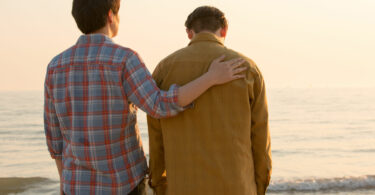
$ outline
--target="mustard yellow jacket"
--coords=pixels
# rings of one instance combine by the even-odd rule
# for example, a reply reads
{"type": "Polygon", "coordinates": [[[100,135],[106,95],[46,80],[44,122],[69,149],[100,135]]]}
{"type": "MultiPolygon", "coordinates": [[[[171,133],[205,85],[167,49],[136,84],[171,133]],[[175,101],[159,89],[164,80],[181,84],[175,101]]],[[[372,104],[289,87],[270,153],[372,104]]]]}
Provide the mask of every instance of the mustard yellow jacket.
{"type": "Polygon", "coordinates": [[[241,195],[264,194],[269,183],[271,172],[271,157],[270,136],[268,124],[268,113],[264,80],[259,70],[254,62],[248,58],[236,52],[225,47],[220,39],[211,33],[199,33],[193,39],[188,46],[175,52],[161,61],[153,73],[154,78],[161,89],[166,90],[173,84],[183,85],[207,72],[211,62],[224,53],[227,59],[242,57],[248,61],[244,65],[249,67],[246,74],[246,78],[210,88],[205,93],[195,100],[193,107],[172,118],[158,120],[148,116],[149,143],[150,153],[150,184],[155,190],[157,194],[182,195],[221,195],[241,195]]]}

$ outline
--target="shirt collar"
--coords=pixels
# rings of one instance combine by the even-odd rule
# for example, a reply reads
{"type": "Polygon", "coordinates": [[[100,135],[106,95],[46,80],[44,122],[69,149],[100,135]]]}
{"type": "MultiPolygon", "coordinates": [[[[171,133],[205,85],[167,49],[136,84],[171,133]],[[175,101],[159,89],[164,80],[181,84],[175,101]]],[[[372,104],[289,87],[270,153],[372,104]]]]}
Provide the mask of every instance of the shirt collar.
{"type": "Polygon", "coordinates": [[[78,40],[77,43],[78,44],[100,44],[106,42],[113,42],[111,38],[107,37],[106,35],[100,34],[87,34],[85,35],[81,35],[78,40]]]}
{"type": "Polygon", "coordinates": [[[214,42],[215,42],[221,45],[224,45],[223,40],[214,34],[212,33],[205,32],[201,32],[201,33],[196,34],[192,40],[190,41],[189,45],[199,42],[205,41],[214,42]]]}

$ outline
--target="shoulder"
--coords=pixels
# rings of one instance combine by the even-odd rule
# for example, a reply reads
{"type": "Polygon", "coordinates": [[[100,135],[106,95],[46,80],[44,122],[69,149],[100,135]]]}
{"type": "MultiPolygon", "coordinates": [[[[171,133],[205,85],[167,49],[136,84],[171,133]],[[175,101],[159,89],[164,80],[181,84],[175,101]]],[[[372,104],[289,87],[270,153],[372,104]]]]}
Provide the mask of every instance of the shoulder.
{"type": "Polygon", "coordinates": [[[252,59],[241,53],[237,51],[227,48],[225,53],[229,59],[235,58],[238,57],[243,58],[245,61],[245,66],[248,66],[250,74],[256,77],[262,77],[261,72],[258,66],[252,59]]]}
{"type": "Polygon", "coordinates": [[[47,68],[48,70],[58,68],[62,66],[66,61],[66,59],[70,58],[72,55],[72,50],[74,46],[71,47],[60,53],[54,57],[52,59],[49,63],[47,68]]]}
{"type": "Polygon", "coordinates": [[[125,68],[129,70],[130,69],[136,68],[140,66],[139,65],[145,66],[144,62],[139,53],[132,49],[126,47],[120,46],[119,48],[119,52],[115,52],[118,53],[114,56],[118,56],[123,63],[124,61],[125,68]]]}
{"type": "Polygon", "coordinates": [[[103,49],[108,49],[111,53],[111,55],[113,62],[118,63],[119,63],[123,62],[128,63],[135,60],[143,63],[143,62],[139,54],[134,50],[128,47],[123,46],[112,42],[110,43],[104,45],[105,48],[103,49]]]}
{"type": "Polygon", "coordinates": [[[163,70],[168,70],[170,67],[171,66],[175,64],[176,60],[180,60],[182,58],[187,54],[188,48],[189,47],[184,47],[170,54],[161,60],[155,69],[154,73],[156,74],[159,73],[163,70]]]}

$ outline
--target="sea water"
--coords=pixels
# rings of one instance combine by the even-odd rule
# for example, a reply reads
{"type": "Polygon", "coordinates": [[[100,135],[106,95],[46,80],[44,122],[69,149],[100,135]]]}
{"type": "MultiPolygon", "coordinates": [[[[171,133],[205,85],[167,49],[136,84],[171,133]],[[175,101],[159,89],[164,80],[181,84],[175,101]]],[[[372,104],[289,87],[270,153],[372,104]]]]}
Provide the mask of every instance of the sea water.
{"type": "MultiPolygon", "coordinates": [[[[297,89],[286,88],[282,89],[270,89],[267,94],[269,105],[273,168],[272,178],[267,194],[375,194],[375,89],[297,89]]],[[[43,126],[43,92],[35,91],[24,91],[22,92],[0,92],[0,179],[10,179],[14,177],[21,177],[16,179],[39,177],[35,182],[23,187],[28,189],[20,194],[58,194],[58,175],[56,167],[47,150],[43,126]]],[[[138,123],[145,151],[148,156],[148,140],[146,118],[144,112],[138,111],[138,123]]],[[[0,185],[0,193],[4,187],[0,185]]]]}

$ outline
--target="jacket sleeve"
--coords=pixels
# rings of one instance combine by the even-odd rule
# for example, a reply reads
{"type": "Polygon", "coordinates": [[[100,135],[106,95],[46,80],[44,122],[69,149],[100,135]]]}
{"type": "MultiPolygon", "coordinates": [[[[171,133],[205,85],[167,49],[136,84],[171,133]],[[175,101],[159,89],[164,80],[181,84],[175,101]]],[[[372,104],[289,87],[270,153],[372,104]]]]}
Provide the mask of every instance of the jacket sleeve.
{"type": "Polygon", "coordinates": [[[164,154],[164,150],[162,132],[160,124],[160,120],[153,118],[148,115],[147,118],[148,125],[149,141],[149,151],[150,157],[149,166],[150,170],[149,175],[149,185],[154,191],[157,195],[162,195],[166,194],[167,183],[166,176],[166,172],[164,154]]]}
{"type": "Polygon", "coordinates": [[[264,195],[269,184],[272,169],[271,154],[270,134],[269,130],[268,117],[268,108],[267,103],[265,86],[263,78],[259,70],[257,70],[252,88],[250,97],[251,111],[251,132],[252,150],[254,159],[255,177],[257,187],[257,191],[258,195],[264,195]]]}
{"type": "MultiPolygon", "coordinates": [[[[149,152],[150,156],[149,167],[150,168],[149,183],[150,186],[157,195],[165,195],[167,186],[166,173],[164,154],[164,149],[162,131],[161,127],[160,120],[154,118],[149,115],[148,114],[147,118],[149,138],[149,152]]],[[[161,64],[159,64],[156,68],[153,74],[153,78],[154,78],[158,86],[160,87],[163,77],[160,70],[161,64]]]]}
{"type": "Polygon", "coordinates": [[[135,53],[131,53],[127,58],[123,73],[123,82],[124,90],[129,100],[142,110],[148,114],[155,118],[161,118],[170,117],[175,115],[184,110],[184,108],[178,105],[178,85],[172,85],[168,91],[164,91],[159,89],[145,65],[139,56],[135,53]]]}

